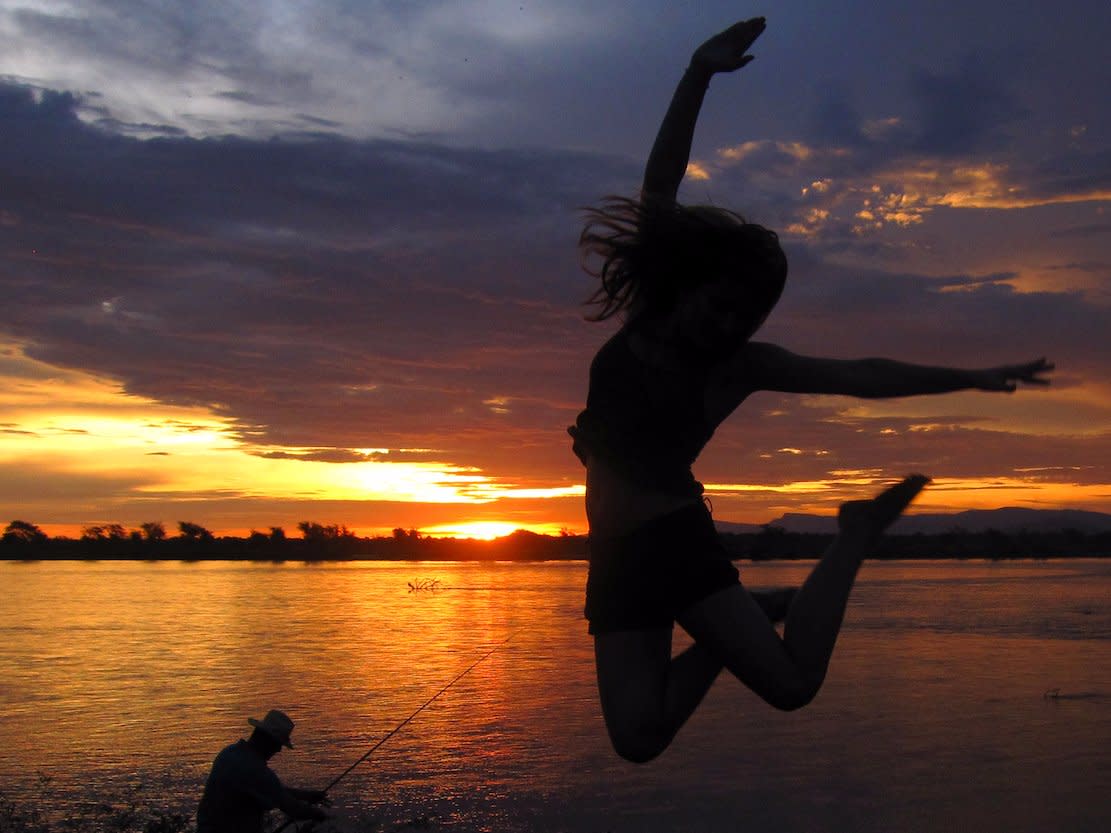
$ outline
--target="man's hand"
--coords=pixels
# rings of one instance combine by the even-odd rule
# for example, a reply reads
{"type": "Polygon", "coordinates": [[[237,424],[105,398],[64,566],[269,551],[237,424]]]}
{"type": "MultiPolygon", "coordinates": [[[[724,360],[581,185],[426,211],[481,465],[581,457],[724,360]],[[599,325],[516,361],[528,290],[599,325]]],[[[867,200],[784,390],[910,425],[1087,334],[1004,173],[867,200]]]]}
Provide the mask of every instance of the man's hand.
{"type": "Polygon", "coordinates": [[[322,804],[326,803],[328,801],[327,794],[324,790],[306,790],[303,797],[306,802],[313,805],[322,804]]]}
{"type": "Polygon", "coordinates": [[[691,63],[693,67],[712,73],[733,71],[744,66],[752,60],[753,56],[745,54],[766,27],[765,18],[759,17],[737,23],[707,40],[694,52],[691,63]]]}

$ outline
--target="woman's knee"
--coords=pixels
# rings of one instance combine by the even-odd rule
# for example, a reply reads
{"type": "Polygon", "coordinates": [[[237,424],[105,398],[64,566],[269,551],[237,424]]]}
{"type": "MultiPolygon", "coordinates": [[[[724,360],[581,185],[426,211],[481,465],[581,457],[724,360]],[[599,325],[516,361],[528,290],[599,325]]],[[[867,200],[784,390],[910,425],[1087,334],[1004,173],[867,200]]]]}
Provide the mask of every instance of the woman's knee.
{"type": "Polygon", "coordinates": [[[615,752],[625,760],[635,763],[645,763],[655,758],[666,749],[675,733],[674,728],[669,726],[661,709],[652,709],[642,702],[634,704],[627,703],[624,710],[604,709],[607,732],[615,752]]]}
{"type": "Polygon", "coordinates": [[[810,704],[816,696],[821,686],[820,680],[816,683],[801,677],[800,678],[782,681],[757,692],[767,703],[778,710],[788,712],[800,709],[810,704]]]}
{"type": "Polygon", "coordinates": [[[790,692],[790,693],[777,694],[771,697],[766,697],[765,700],[776,709],[781,711],[788,712],[795,711],[808,705],[814,699],[815,693],[790,692]]]}
{"type": "Polygon", "coordinates": [[[662,727],[654,723],[643,722],[635,725],[629,724],[618,727],[610,726],[608,732],[613,748],[618,755],[629,762],[641,764],[651,761],[664,751],[670,743],[671,737],[662,727]]]}

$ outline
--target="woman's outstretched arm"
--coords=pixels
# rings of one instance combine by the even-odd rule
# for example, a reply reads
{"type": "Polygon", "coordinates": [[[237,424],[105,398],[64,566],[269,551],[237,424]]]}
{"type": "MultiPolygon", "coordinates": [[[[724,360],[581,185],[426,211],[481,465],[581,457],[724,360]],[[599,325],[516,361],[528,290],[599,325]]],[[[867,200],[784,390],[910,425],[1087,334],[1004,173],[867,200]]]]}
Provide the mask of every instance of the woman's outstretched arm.
{"type": "Polygon", "coordinates": [[[649,156],[642,186],[642,198],[653,198],[674,202],[688,164],[695,126],[710,79],[715,73],[734,71],[750,62],[754,57],[745,53],[765,28],[765,19],[761,17],[740,22],[709,39],[696,50],[674,94],[649,156]]]}
{"type": "Polygon", "coordinates": [[[1055,368],[1044,358],[1023,363],[980,369],[963,369],[921,365],[880,358],[845,360],[802,356],[771,344],[751,342],[737,354],[730,369],[730,385],[747,391],[768,390],[785,392],[848,395],[863,398],[881,398],[943,393],[967,390],[1010,392],[1022,385],[1046,386],[1050,381],[1044,376],[1055,368]]]}

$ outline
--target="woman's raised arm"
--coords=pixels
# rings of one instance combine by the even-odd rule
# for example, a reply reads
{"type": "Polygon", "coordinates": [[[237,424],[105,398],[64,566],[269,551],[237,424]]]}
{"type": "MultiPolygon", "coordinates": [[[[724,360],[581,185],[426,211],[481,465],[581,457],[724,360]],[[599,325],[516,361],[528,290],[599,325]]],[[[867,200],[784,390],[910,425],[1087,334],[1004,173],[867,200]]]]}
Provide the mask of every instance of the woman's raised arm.
{"type": "Polygon", "coordinates": [[[706,41],[694,53],[690,63],[678,85],[662,123],[647,162],[642,188],[642,197],[674,202],[688,164],[695,126],[710,79],[716,73],[734,71],[750,62],[754,56],[745,54],[766,27],[765,18],[759,17],[737,23],[706,41]]]}

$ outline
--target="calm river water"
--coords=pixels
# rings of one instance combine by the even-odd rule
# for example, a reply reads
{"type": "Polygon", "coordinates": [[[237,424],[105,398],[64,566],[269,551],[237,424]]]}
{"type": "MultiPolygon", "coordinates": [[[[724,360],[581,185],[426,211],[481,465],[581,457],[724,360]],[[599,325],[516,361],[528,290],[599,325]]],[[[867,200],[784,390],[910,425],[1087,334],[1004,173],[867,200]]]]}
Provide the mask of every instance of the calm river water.
{"type": "MultiPolygon", "coordinates": [[[[585,564],[374,563],[306,564],[192,563],[0,563],[0,792],[26,802],[48,796],[52,807],[138,787],[145,801],[191,813],[213,755],[247,732],[245,718],[283,707],[297,722],[295,749],[278,755],[273,766],[288,784],[322,787],[466,667],[505,642],[334,788],[335,831],[387,831],[417,820],[428,830],[521,833],[706,833],[746,831],[868,833],[976,831],[1106,833],[1111,823],[1111,561],[868,563],[862,572],[826,687],[811,707],[791,714],[775,713],[732,679],[720,680],[701,709],[662,758],[642,767],[624,763],[610,752],[596,703],[591,646],[581,614],[585,564]],[[409,582],[438,581],[437,589],[410,592],[409,582]]],[[[741,565],[750,586],[797,584],[809,563],[741,565]]]]}

